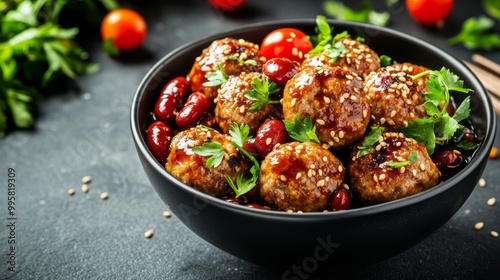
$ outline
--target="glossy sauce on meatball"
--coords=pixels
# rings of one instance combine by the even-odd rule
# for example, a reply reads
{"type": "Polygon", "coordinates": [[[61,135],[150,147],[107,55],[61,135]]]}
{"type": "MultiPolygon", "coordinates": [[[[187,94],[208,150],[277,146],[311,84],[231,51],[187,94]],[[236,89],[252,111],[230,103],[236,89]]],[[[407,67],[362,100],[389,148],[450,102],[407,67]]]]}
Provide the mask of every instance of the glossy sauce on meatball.
{"type": "Polygon", "coordinates": [[[426,116],[426,112],[423,104],[425,101],[422,91],[413,80],[411,76],[404,72],[394,72],[387,69],[382,69],[368,76],[363,90],[370,102],[371,112],[371,120],[372,124],[385,127],[392,131],[396,131],[401,128],[407,127],[409,122],[426,116]]]}
{"type": "Polygon", "coordinates": [[[320,53],[316,54],[310,54],[306,55],[306,59],[302,62],[301,69],[308,67],[316,67],[325,65],[332,66],[339,66],[346,70],[349,70],[363,79],[371,73],[380,69],[380,60],[378,54],[366,45],[356,40],[349,38],[345,38],[340,40],[344,47],[346,52],[340,55],[337,59],[333,59],[329,56],[330,50],[327,49],[320,53]]]}
{"type": "Polygon", "coordinates": [[[198,91],[204,93],[210,98],[215,98],[217,94],[217,90],[220,86],[204,86],[203,84],[209,80],[205,77],[207,73],[217,71],[220,64],[227,76],[231,76],[238,75],[243,72],[259,72],[262,66],[262,62],[260,61],[258,56],[259,48],[257,44],[240,39],[228,38],[213,41],[209,47],[203,50],[200,56],[196,58],[190,72],[187,76],[191,83],[191,90],[194,92],[198,91]],[[256,65],[245,63],[248,59],[256,62],[256,65]]]}
{"type": "Polygon", "coordinates": [[[316,128],[316,133],[324,148],[338,148],[347,146],[362,138],[368,126],[370,118],[370,106],[362,93],[363,87],[362,82],[350,72],[339,67],[322,66],[320,67],[309,67],[296,74],[286,85],[282,101],[284,118],[292,123],[297,115],[303,120],[307,115],[311,117],[316,128]]]}
{"type": "Polygon", "coordinates": [[[196,189],[213,196],[218,197],[234,196],[234,192],[227,183],[224,174],[235,180],[238,174],[244,174],[248,169],[248,165],[245,159],[239,153],[236,147],[232,144],[229,136],[220,133],[214,130],[202,126],[198,126],[180,132],[174,136],[171,143],[170,150],[165,167],[168,172],[186,184],[191,186],[196,189]],[[225,154],[220,164],[209,168],[205,166],[209,157],[196,154],[192,149],[210,142],[219,142],[225,154]]]}
{"type": "Polygon", "coordinates": [[[394,132],[386,132],[379,138],[381,138],[374,146],[375,150],[369,154],[359,157],[357,154],[359,150],[356,145],[351,154],[351,160],[348,165],[351,190],[356,194],[360,201],[367,204],[373,204],[391,201],[418,193],[430,188],[438,184],[440,180],[440,172],[429,156],[425,147],[414,140],[410,138],[406,138],[403,134],[394,132]],[[414,152],[413,159],[410,157],[414,152]]]}
{"type": "Polygon", "coordinates": [[[314,143],[310,142],[301,143],[297,142],[291,142],[277,146],[265,158],[262,162],[259,179],[260,187],[260,195],[264,201],[280,210],[302,211],[306,212],[315,211],[321,211],[326,209],[331,196],[334,190],[343,186],[345,173],[345,169],[340,160],[334,156],[331,152],[314,143]]]}

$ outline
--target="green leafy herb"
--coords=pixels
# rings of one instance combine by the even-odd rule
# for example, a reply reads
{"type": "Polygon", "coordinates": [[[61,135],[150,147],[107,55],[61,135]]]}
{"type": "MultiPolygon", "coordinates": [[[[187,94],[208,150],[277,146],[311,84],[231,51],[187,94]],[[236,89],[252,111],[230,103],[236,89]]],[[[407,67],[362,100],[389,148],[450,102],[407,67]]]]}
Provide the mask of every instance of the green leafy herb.
{"type": "Polygon", "coordinates": [[[216,70],[211,72],[206,72],[205,77],[208,81],[204,83],[203,82],[203,86],[210,87],[215,86],[219,86],[226,82],[228,78],[222,66],[222,64],[219,64],[217,69],[216,70]]]}
{"type": "Polygon", "coordinates": [[[323,4],[323,9],[328,15],[340,20],[352,21],[359,22],[364,22],[379,26],[386,26],[388,23],[391,15],[387,12],[378,12],[374,11],[371,5],[371,1],[364,1],[359,5],[357,9],[351,9],[339,1],[325,1],[323,4]]]}
{"type": "Polygon", "coordinates": [[[471,150],[475,150],[476,149],[478,145],[474,143],[473,143],[463,140],[456,145],[456,149],[467,151],[471,150]]]}
{"type": "Polygon", "coordinates": [[[463,23],[461,31],[455,36],[449,39],[448,42],[451,45],[462,43],[466,48],[471,49],[475,49],[492,50],[500,47],[500,35],[494,32],[493,28],[494,24],[494,21],[486,16],[482,15],[482,16],[470,18],[463,23]]]}
{"type": "Polygon", "coordinates": [[[331,44],[332,40],[333,40],[332,31],[333,30],[328,23],[325,16],[318,15],[316,18],[316,31],[317,35],[315,36],[311,36],[311,41],[315,47],[308,53],[311,54],[315,54],[320,53],[324,50],[325,46],[331,44]]]}
{"type": "Polygon", "coordinates": [[[278,104],[280,100],[270,100],[269,96],[281,90],[275,83],[268,80],[267,76],[263,75],[261,80],[255,77],[251,84],[252,88],[251,90],[245,90],[245,97],[250,100],[255,101],[248,110],[252,112],[261,110],[265,105],[270,104],[278,104]]]}
{"type": "Polygon", "coordinates": [[[286,120],[284,120],[285,127],[291,138],[301,142],[313,142],[320,143],[320,142],[316,134],[316,128],[313,124],[312,120],[310,116],[307,116],[303,122],[297,114],[295,117],[295,121],[293,122],[286,120]]]}
{"type": "Polygon", "coordinates": [[[448,69],[443,67],[441,70],[431,70],[420,73],[413,77],[414,80],[427,75],[430,75],[426,85],[429,92],[424,94],[425,100],[424,107],[427,114],[427,118],[423,118],[408,122],[408,126],[400,131],[408,137],[413,138],[421,144],[425,145],[429,154],[433,154],[436,144],[443,144],[454,136],[455,132],[464,127],[458,123],[469,116],[470,110],[470,98],[467,96],[457,109],[453,117],[449,116],[446,110],[450,101],[450,91],[455,91],[464,93],[468,93],[473,90],[463,87],[463,81],[448,69]]]}
{"type": "Polygon", "coordinates": [[[348,52],[343,43],[339,41],[338,41],[333,44],[334,45],[328,44],[324,47],[324,52],[325,56],[329,57],[331,63],[336,62],[337,59],[342,55],[347,53],[348,52]]]}
{"type": "Polygon", "coordinates": [[[106,52],[107,53],[112,56],[119,56],[120,54],[120,50],[114,45],[113,40],[112,38],[107,38],[109,39],[103,40],[103,48],[106,52]]]}
{"type": "Polygon", "coordinates": [[[388,161],[387,163],[387,167],[390,168],[394,169],[409,165],[417,160],[417,157],[418,155],[416,151],[412,151],[409,156],[407,161],[388,161]]]}
{"type": "Polygon", "coordinates": [[[371,130],[364,138],[361,146],[357,146],[358,151],[357,153],[357,157],[359,158],[369,154],[375,151],[374,145],[378,142],[379,142],[381,137],[384,130],[384,127],[371,127],[371,130]]]}
{"type": "Polygon", "coordinates": [[[44,88],[58,79],[62,76],[74,79],[82,74],[97,72],[98,66],[87,62],[87,54],[75,43],[75,37],[79,32],[78,28],[63,28],[58,23],[59,14],[68,1],[36,0],[38,1],[10,1],[0,4],[0,24],[1,28],[0,37],[0,137],[5,135],[10,119],[16,127],[23,128],[31,127],[35,123],[34,104],[38,95],[44,88]]]}
{"type": "Polygon", "coordinates": [[[205,168],[210,168],[219,166],[223,159],[225,154],[225,152],[222,148],[222,144],[216,141],[212,141],[210,142],[206,142],[202,144],[204,145],[198,146],[197,146],[192,149],[194,153],[204,157],[209,157],[205,164],[205,168]]]}
{"type": "Polygon", "coordinates": [[[257,66],[257,62],[254,60],[253,59],[243,60],[238,56],[234,55],[230,56],[226,56],[226,58],[229,60],[233,60],[238,61],[240,65],[246,65],[257,66]]]}
{"type": "Polygon", "coordinates": [[[378,58],[380,58],[380,63],[381,67],[386,67],[392,64],[393,64],[393,62],[392,58],[386,55],[382,55],[378,58]]]}
{"type": "Polygon", "coordinates": [[[242,147],[245,141],[251,138],[249,135],[250,128],[247,124],[239,126],[236,124],[232,124],[230,128],[230,134],[232,137],[231,143],[241,151],[246,157],[252,161],[253,165],[250,169],[250,175],[239,174],[236,179],[236,182],[233,182],[229,176],[225,175],[226,180],[235,193],[237,198],[238,197],[245,194],[254,188],[257,183],[260,170],[260,165],[258,161],[249,153],[242,147]]]}

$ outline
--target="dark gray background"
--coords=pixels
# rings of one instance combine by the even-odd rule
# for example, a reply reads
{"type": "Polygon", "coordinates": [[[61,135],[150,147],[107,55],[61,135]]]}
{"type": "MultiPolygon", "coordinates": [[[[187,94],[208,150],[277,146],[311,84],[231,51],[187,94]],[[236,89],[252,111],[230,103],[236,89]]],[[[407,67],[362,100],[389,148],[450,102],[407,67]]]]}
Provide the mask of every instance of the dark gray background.
{"type": "MultiPolygon", "coordinates": [[[[192,233],[174,216],[167,220],[161,213],[167,209],[154,192],[141,167],[132,142],[128,121],[131,98],[140,81],[157,60],[179,46],[200,37],[243,24],[268,20],[299,18],[312,18],[323,13],[321,1],[280,1],[248,0],[244,9],[231,13],[216,11],[205,1],[184,0],[180,1],[151,1],[135,2],[137,10],[145,16],[149,27],[149,34],[142,48],[119,59],[112,58],[103,52],[98,36],[92,35],[85,37],[82,43],[92,60],[100,64],[101,72],[78,79],[76,87],[68,87],[40,98],[38,123],[33,131],[14,131],[0,141],[0,278],[37,279],[280,279],[283,271],[273,271],[242,261],[215,248],[192,233]],[[16,172],[16,224],[16,275],[7,271],[7,168],[14,168],[16,172]],[[90,191],[86,194],[80,191],[81,177],[91,175],[90,191]],[[153,238],[145,239],[143,233],[149,229],[155,230],[153,238]],[[104,202],[98,196],[106,190],[110,198],[104,202]],[[67,194],[68,188],[75,188],[77,192],[73,197],[67,194]]],[[[492,229],[500,232],[499,205],[492,207],[486,205],[487,198],[496,196],[500,200],[500,160],[490,160],[483,176],[488,184],[486,188],[477,187],[461,209],[448,223],[421,243],[401,254],[379,264],[350,271],[339,271],[338,275],[323,275],[327,279],[404,279],[479,279],[498,277],[500,270],[500,238],[492,238],[489,233],[492,229]],[[472,226],[479,221],[485,221],[485,227],[480,231],[475,231],[472,226]]],[[[484,13],[478,1],[456,1],[454,10],[442,29],[422,27],[410,18],[404,7],[398,6],[391,10],[392,16],[390,27],[429,41],[460,59],[470,59],[472,52],[460,46],[449,47],[445,40],[457,33],[464,19],[484,13]]],[[[481,53],[496,61],[500,61],[500,52],[481,53]]],[[[376,8],[384,8],[384,1],[373,1],[376,8]]],[[[83,30],[89,35],[98,29],[83,30]]],[[[500,147],[498,136],[494,145],[500,147]]]]}

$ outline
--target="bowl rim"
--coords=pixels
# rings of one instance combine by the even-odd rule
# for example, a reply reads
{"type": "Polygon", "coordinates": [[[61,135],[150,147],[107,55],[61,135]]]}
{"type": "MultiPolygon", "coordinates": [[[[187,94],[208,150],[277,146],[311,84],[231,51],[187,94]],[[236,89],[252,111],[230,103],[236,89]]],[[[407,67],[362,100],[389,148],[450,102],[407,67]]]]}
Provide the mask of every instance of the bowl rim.
{"type": "MultiPolygon", "coordinates": [[[[148,148],[140,130],[138,109],[142,94],[155,71],[161,68],[165,62],[173,58],[180,53],[200,44],[207,43],[219,38],[223,38],[234,34],[258,29],[290,25],[307,24],[316,25],[315,19],[306,18],[275,20],[247,24],[234,27],[218,32],[207,35],[179,46],[162,57],[144,76],[134,94],[130,110],[130,128],[137,149],[146,159],[151,166],[169,182],[196,198],[210,203],[215,206],[232,211],[244,213],[248,215],[267,216],[279,218],[298,219],[350,219],[361,216],[367,216],[390,211],[416,204],[443,193],[468,176],[481,164],[481,160],[488,156],[494,141],[496,132],[496,118],[491,101],[488,97],[486,90],[475,75],[470,71],[464,63],[442,49],[414,36],[395,30],[363,23],[327,19],[328,23],[332,26],[339,25],[350,28],[365,28],[399,37],[404,40],[418,44],[442,57],[449,62],[451,67],[463,70],[466,74],[467,78],[485,107],[486,111],[486,128],[481,146],[464,169],[449,179],[431,188],[420,193],[392,201],[379,204],[350,209],[345,211],[311,212],[291,212],[253,208],[228,202],[201,192],[180,181],[168,172],[156,160],[148,148]]],[[[465,79],[462,75],[460,79],[465,79]]]]}

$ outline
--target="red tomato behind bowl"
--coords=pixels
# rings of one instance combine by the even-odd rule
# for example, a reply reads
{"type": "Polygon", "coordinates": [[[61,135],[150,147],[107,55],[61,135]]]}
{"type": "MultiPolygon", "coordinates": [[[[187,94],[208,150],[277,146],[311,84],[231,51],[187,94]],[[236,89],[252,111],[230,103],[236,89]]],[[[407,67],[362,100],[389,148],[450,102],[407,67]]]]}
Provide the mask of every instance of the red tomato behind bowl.
{"type": "Polygon", "coordinates": [[[101,35],[103,40],[107,40],[111,39],[114,46],[121,50],[131,50],[139,47],[145,38],[147,33],[147,26],[143,17],[138,13],[129,9],[121,8],[109,12],[104,18],[101,24],[101,35]]]}
{"type": "Polygon", "coordinates": [[[406,0],[406,5],[408,10],[412,17],[420,23],[429,25],[436,24],[445,20],[448,16],[452,9],[454,4],[454,0],[406,0]]]}
{"type": "Polygon", "coordinates": [[[304,56],[313,48],[308,36],[298,29],[290,28],[280,28],[269,33],[264,39],[261,44],[260,55],[269,60],[270,58],[281,57],[294,61],[302,62],[304,60],[304,56]]]}
{"type": "Polygon", "coordinates": [[[218,9],[225,10],[233,10],[238,8],[242,6],[245,2],[245,0],[209,0],[209,3],[214,7],[218,9]]]}

